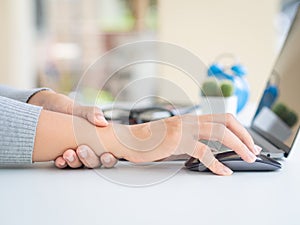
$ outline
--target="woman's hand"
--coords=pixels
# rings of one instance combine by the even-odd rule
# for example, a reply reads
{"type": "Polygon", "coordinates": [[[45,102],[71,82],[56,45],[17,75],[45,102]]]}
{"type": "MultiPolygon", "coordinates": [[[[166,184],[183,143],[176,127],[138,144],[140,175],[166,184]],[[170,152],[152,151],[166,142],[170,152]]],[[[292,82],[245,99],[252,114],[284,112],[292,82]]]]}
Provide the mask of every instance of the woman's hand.
{"type": "MultiPolygon", "coordinates": [[[[41,91],[35,94],[29,99],[28,103],[36,105],[41,106],[46,110],[68,114],[77,116],[83,118],[87,120],[94,125],[102,127],[107,126],[107,122],[103,116],[102,111],[97,107],[91,107],[76,105],[73,100],[66,96],[61,94],[58,94],[53,91],[49,90],[44,90],[46,91],[41,91]]],[[[70,149],[66,150],[63,155],[58,157],[55,161],[56,167],[60,168],[64,168],[68,166],[72,168],[76,168],[80,167],[84,165],[89,168],[94,168],[98,167],[102,165],[108,168],[113,167],[117,163],[117,159],[109,153],[105,153],[100,156],[100,159],[87,145],[81,145],[76,150],[70,149]]]]}
{"type": "Polygon", "coordinates": [[[260,147],[255,145],[253,139],[242,125],[230,114],[222,115],[206,115],[200,116],[188,115],[171,117],[166,119],[138,125],[128,126],[112,124],[103,129],[98,129],[99,134],[102,138],[102,144],[105,152],[112,152],[117,158],[124,158],[135,163],[154,161],[159,160],[174,155],[187,154],[198,159],[214,173],[220,175],[228,175],[233,174],[231,170],[216,159],[208,146],[198,140],[205,140],[218,141],[236,152],[244,160],[250,163],[254,162],[261,149],[260,147]]]}
{"type": "Polygon", "coordinates": [[[81,145],[75,150],[71,149],[67,150],[63,153],[63,156],[58,157],[55,161],[55,163],[56,167],[60,168],[64,168],[68,166],[72,168],[78,168],[84,165],[88,168],[96,168],[101,166],[101,165],[106,168],[110,168],[114,166],[117,162],[117,160],[112,154],[108,153],[102,153],[99,158],[89,146],[85,145],[81,145]]]}
{"type": "Polygon", "coordinates": [[[36,93],[29,99],[28,103],[33,105],[42,106],[44,110],[62,113],[77,116],[83,118],[87,120],[94,125],[102,127],[108,124],[103,115],[103,114],[99,107],[83,106],[77,104],[70,98],[65,95],[57,93],[53,91],[49,90],[45,90],[36,93]]]}

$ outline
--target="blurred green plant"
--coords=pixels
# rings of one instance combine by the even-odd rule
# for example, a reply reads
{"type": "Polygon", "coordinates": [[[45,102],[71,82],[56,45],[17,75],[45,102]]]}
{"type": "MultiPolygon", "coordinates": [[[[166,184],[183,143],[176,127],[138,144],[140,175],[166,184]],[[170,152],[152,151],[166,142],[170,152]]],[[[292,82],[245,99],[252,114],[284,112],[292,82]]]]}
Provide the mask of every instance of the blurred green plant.
{"type": "Polygon", "coordinates": [[[285,119],[287,112],[288,114],[288,109],[286,105],[280,102],[279,102],[275,104],[274,104],[272,108],[272,111],[277,115],[283,120],[284,117],[285,119]]]}
{"type": "Polygon", "coordinates": [[[286,115],[286,116],[284,120],[289,127],[292,127],[297,123],[298,119],[298,118],[297,114],[293,111],[289,111],[286,115]]]}
{"type": "Polygon", "coordinates": [[[233,95],[234,93],[234,87],[232,82],[228,80],[224,80],[218,81],[218,80],[214,78],[210,78],[205,81],[204,81],[202,85],[201,92],[203,96],[207,96],[224,97],[229,97],[233,95]]]}
{"type": "Polygon", "coordinates": [[[277,103],[273,105],[272,110],[276,115],[290,127],[292,127],[296,124],[298,120],[298,116],[294,111],[289,109],[285,104],[281,102],[277,102],[277,103]]]}
{"type": "Polygon", "coordinates": [[[233,95],[234,93],[234,87],[231,81],[227,80],[223,80],[225,81],[222,81],[221,86],[221,90],[224,97],[229,97],[233,95]]]}

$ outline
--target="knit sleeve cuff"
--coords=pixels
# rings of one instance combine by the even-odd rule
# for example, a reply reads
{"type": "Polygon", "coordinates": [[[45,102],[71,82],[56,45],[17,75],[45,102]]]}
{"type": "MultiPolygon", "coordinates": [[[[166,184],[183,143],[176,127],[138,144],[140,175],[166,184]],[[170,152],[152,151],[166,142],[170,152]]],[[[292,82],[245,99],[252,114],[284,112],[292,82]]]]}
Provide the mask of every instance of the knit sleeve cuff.
{"type": "MultiPolygon", "coordinates": [[[[24,103],[3,97],[0,97],[0,164],[4,165],[7,164],[32,164],[32,154],[33,150],[37,126],[39,118],[42,108],[40,107],[24,103]]],[[[28,91],[28,96],[30,94],[28,91]]]]}
{"type": "Polygon", "coordinates": [[[42,88],[38,88],[27,90],[16,89],[14,88],[2,85],[0,85],[0,96],[6,97],[9,98],[26,103],[27,103],[30,98],[35,94],[41,91],[47,90],[51,90],[51,89],[43,87],[42,88]]]}

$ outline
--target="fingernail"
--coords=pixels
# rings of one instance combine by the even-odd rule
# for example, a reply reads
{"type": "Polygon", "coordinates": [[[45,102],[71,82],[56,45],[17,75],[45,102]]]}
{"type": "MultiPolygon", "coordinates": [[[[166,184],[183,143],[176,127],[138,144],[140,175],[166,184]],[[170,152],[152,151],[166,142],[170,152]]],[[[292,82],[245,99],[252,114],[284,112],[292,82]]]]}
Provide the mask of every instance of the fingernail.
{"type": "Polygon", "coordinates": [[[70,156],[66,156],[66,160],[70,161],[68,162],[73,162],[74,160],[74,156],[72,155],[68,155],[70,156]]]}
{"type": "Polygon", "coordinates": [[[257,145],[254,145],[254,148],[257,154],[259,154],[261,151],[262,149],[263,148],[257,145]]]}
{"type": "Polygon", "coordinates": [[[227,167],[223,167],[223,171],[226,175],[230,175],[234,172],[232,170],[227,167]]]}
{"type": "Polygon", "coordinates": [[[107,125],[108,123],[104,117],[102,115],[98,114],[97,113],[96,118],[97,120],[102,123],[107,125]]]}
{"type": "Polygon", "coordinates": [[[105,155],[103,158],[103,161],[108,164],[109,163],[111,162],[111,157],[109,155],[105,155]]]}
{"type": "Polygon", "coordinates": [[[81,146],[79,150],[79,155],[83,158],[87,158],[88,154],[88,150],[85,146],[81,146]]]}

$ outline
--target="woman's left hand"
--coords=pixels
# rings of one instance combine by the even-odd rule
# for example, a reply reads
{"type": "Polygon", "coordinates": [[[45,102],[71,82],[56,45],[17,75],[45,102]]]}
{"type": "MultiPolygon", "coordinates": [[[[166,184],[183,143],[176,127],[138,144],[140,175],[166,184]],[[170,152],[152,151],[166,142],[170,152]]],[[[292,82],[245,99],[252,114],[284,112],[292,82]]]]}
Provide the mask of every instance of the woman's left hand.
{"type": "Polygon", "coordinates": [[[35,105],[42,106],[44,110],[47,110],[61,113],[68,114],[76,116],[83,118],[87,120],[94,125],[102,127],[108,125],[108,123],[104,117],[102,112],[100,108],[96,107],[88,106],[82,106],[77,104],[70,98],[65,95],[57,93],[53,91],[49,90],[46,90],[35,93],[29,100],[28,103],[35,105]]]}

